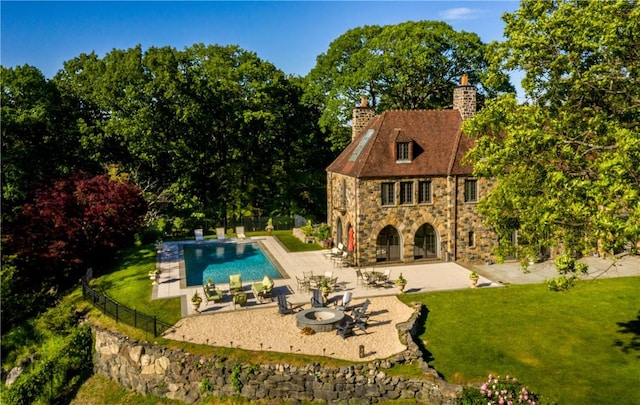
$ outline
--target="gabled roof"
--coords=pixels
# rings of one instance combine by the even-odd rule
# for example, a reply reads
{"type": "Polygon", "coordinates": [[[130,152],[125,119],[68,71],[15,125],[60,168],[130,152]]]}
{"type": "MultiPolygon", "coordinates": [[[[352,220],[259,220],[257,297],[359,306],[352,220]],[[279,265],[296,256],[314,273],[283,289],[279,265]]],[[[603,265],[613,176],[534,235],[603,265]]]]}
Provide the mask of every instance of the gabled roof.
{"type": "Polygon", "coordinates": [[[457,175],[471,175],[472,166],[462,165],[461,161],[467,151],[473,144],[473,140],[461,132],[462,119],[458,110],[391,110],[375,116],[367,124],[359,135],[344,150],[327,169],[327,171],[358,178],[402,177],[457,175]],[[396,142],[413,142],[413,154],[411,162],[396,162],[396,142]]]}

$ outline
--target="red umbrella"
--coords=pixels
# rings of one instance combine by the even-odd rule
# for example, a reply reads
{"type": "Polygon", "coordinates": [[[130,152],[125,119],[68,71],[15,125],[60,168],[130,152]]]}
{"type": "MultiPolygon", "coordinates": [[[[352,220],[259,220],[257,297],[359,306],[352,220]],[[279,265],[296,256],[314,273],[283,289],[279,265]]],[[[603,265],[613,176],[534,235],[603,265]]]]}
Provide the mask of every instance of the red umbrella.
{"type": "Polygon", "coordinates": [[[350,252],[353,252],[354,250],[354,230],[353,228],[349,228],[349,233],[347,250],[350,252]]]}

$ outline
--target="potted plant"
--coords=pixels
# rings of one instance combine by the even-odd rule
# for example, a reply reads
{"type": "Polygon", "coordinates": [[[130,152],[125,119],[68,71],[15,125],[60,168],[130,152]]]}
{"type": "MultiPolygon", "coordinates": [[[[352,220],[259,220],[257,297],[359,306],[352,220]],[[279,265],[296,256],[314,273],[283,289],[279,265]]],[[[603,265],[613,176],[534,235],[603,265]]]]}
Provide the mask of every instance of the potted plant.
{"type": "Polygon", "coordinates": [[[404,292],[404,289],[407,283],[407,281],[403,276],[401,272],[398,277],[394,282],[395,284],[398,288],[401,294],[402,293],[404,292]]]}
{"type": "Polygon", "coordinates": [[[195,311],[198,312],[199,312],[199,308],[201,304],[202,300],[202,298],[199,294],[197,290],[196,290],[193,295],[191,300],[195,311]]]}
{"type": "Polygon", "coordinates": [[[323,297],[323,301],[326,303],[328,299],[328,295],[331,291],[331,288],[329,284],[329,281],[326,277],[322,279],[321,289],[323,297]]]}
{"type": "Polygon", "coordinates": [[[468,276],[471,282],[471,287],[474,288],[476,287],[479,277],[479,275],[474,271],[472,271],[468,276]]]}
{"type": "Polygon", "coordinates": [[[266,228],[265,228],[269,236],[270,234],[271,236],[273,229],[274,229],[273,224],[272,218],[269,218],[267,224],[266,228]]]}
{"type": "Polygon", "coordinates": [[[161,271],[157,269],[153,271],[148,273],[149,279],[152,280],[152,284],[156,284],[159,278],[160,272],[161,271]]]}

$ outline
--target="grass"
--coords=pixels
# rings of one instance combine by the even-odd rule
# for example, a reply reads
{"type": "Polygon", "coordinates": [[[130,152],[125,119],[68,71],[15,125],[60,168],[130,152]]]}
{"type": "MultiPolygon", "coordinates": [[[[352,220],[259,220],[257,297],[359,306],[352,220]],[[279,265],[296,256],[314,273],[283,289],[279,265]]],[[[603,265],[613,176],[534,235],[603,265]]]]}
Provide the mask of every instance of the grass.
{"type": "Polygon", "coordinates": [[[424,332],[420,336],[428,350],[426,355],[429,363],[449,381],[464,384],[484,381],[489,373],[515,376],[531,390],[561,404],[633,404],[640,398],[639,323],[640,293],[640,277],[580,282],[571,292],[551,292],[543,285],[512,285],[505,288],[484,289],[406,295],[401,297],[404,302],[420,301],[428,308],[424,332]]]}

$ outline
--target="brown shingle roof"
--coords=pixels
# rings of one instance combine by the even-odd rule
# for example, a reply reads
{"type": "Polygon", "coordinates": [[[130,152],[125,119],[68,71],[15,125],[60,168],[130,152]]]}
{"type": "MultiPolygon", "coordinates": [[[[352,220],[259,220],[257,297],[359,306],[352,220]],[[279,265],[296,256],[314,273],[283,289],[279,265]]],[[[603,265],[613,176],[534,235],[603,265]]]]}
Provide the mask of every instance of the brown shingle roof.
{"type": "Polygon", "coordinates": [[[473,145],[473,141],[461,132],[462,118],[457,110],[415,110],[407,111],[391,110],[375,116],[367,124],[358,136],[336,159],[326,170],[358,178],[402,177],[449,175],[471,175],[472,166],[462,165],[461,160],[469,148],[473,145]],[[413,142],[413,156],[411,162],[396,162],[396,142],[413,142]]]}

